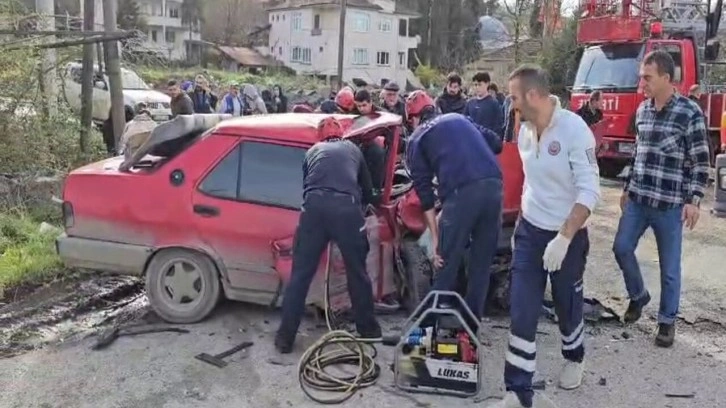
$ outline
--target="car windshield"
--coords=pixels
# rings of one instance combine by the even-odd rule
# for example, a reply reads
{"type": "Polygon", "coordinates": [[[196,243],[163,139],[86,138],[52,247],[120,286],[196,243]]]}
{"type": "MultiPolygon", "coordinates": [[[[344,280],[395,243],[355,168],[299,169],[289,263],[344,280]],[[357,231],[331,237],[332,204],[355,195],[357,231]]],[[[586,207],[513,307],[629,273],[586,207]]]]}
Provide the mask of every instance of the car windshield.
{"type": "Polygon", "coordinates": [[[134,71],[132,71],[122,68],[121,72],[123,88],[126,89],[151,89],[134,71]]]}
{"type": "Polygon", "coordinates": [[[588,47],[583,53],[576,76],[573,88],[583,90],[608,89],[619,90],[628,89],[637,90],[639,79],[639,64],[642,59],[645,46],[641,43],[630,43],[626,44],[612,44],[588,47]]]}

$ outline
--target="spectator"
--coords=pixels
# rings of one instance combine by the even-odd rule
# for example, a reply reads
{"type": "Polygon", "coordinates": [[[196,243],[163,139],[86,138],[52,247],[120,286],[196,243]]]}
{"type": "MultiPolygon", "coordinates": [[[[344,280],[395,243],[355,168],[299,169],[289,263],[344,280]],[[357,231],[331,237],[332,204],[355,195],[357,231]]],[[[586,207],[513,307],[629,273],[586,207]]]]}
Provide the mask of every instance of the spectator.
{"type": "Polygon", "coordinates": [[[235,83],[230,85],[228,93],[222,98],[222,102],[220,108],[220,113],[230,114],[234,116],[244,116],[246,109],[246,103],[245,99],[240,93],[239,85],[235,83]]]}
{"type": "Polygon", "coordinates": [[[505,98],[503,93],[499,92],[498,86],[494,83],[490,83],[487,89],[490,95],[500,103],[500,105],[503,105],[504,101],[505,98]]]}
{"type": "Polygon", "coordinates": [[[700,86],[697,84],[695,84],[691,86],[689,90],[689,94],[688,98],[692,100],[697,104],[700,104],[700,100],[701,94],[700,86]]]}
{"type": "Polygon", "coordinates": [[[463,113],[467,102],[465,97],[462,92],[462,78],[457,74],[452,72],[447,77],[447,84],[444,91],[436,100],[436,108],[441,114],[452,113],[463,113]]]}
{"type": "Polygon", "coordinates": [[[470,99],[466,104],[463,114],[469,117],[478,125],[493,131],[501,138],[503,137],[504,125],[503,113],[501,104],[493,97],[489,91],[489,86],[491,82],[489,74],[485,72],[479,72],[473,76],[472,81],[473,83],[475,96],[470,99]]]}
{"type": "Polygon", "coordinates": [[[591,93],[590,96],[589,101],[584,104],[576,113],[585,121],[588,126],[591,126],[599,122],[603,119],[602,104],[602,95],[601,91],[597,90],[591,93]]]}
{"type": "Polygon", "coordinates": [[[152,118],[147,106],[143,101],[136,105],[136,116],[126,124],[121,140],[120,147],[120,153],[124,154],[125,160],[129,160],[138,149],[147,141],[157,124],[152,118]]]}
{"type": "Polygon", "coordinates": [[[260,95],[265,105],[267,113],[276,113],[275,108],[273,104],[272,92],[270,90],[266,89],[260,93],[260,95]]]}
{"type": "Polygon", "coordinates": [[[186,93],[181,90],[179,83],[175,80],[170,80],[167,84],[167,91],[171,99],[171,105],[172,119],[178,115],[190,115],[194,113],[194,108],[192,100],[186,93]]]}
{"type": "MultiPolygon", "coordinates": [[[[108,118],[103,122],[102,127],[102,135],[104,143],[106,146],[107,152],[109,155],[113,155],[117,154],[113,123],[112,112],[112,107],[109,111],[108,118]]],[[[126,105],[124,108],[125,120],[124,124],[130,122],[134,117],[134,111],[130,106],[126,105]]]]}
{"type": "Polygon", "coordinates": [[[204,76],[198,75],[196,78],[193,90],[189,94],[193,104],[194,113],[212,113],[215,111],[218,100],[217,96],[212,93],[209,87],[209,83],[204,76]]]}
{"type": "Polygon", "coordinates": [[[274,113],[286,113],[288,110],[288,99],[284,94],[282,89],[280,85],[276,85],[272,87],[273,99],[274,113]]]}
{"type": "Polygon", "coordinates": [[[361,89],[355,93],[354,99],[356,108],[358,114],[363,115],[367,115],[375,112],[381,109],[373,104],[371,95],[369,91],[365,89],[361,89]]]}

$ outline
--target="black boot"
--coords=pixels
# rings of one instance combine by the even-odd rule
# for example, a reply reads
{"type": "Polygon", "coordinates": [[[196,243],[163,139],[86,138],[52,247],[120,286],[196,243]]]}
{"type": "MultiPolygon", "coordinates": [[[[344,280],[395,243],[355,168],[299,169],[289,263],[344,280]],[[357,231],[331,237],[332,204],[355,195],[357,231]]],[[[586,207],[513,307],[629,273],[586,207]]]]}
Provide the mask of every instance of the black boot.
{"type": "Polygon", "coordinates": [[[668,348],[672,346],[674,342],[675,332],[675,325],[671,324],[659,323],[658,328],[658,332],[656,337],[655,342],[658,347],[668,348]]]}
{"type": "Polygon", "coordinates": [[[282,354],[288,354],[292,352],[294,341],[294,336],[289,336],[285,334],[280,331],[278,331],[275,337],[274,343],[277,351],[282,354]]]}
{"type": "Polygon", "coordinates": [[[382,338],[382,331],[380,326],[376,321],[375,324],[368,327],[358,327],[357,329],[360,338],[367,339],[377,339],[382,338]]]}
{"type": "Polygon", "coordinates": [[[650,302],[651,298],[648,292],[646,292],[645,296],[640,299],[636,301],[630,300],[628,308],[624,315],[624,323],[633,323],[640,319],[642,314],[642,309],[650,302]]]}

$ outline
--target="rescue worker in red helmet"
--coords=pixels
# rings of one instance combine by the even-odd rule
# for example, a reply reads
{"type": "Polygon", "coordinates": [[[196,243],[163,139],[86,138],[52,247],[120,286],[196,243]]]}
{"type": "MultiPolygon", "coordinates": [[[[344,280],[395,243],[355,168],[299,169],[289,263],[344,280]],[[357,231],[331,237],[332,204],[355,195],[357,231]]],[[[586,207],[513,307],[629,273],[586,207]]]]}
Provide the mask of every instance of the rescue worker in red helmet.
{"type": "Polygon", "coordinates": [[[406,157],[415,190],[420,199],[427,227],[431,230],[435,252],[433,262],[437,271],[433,286],[434,290],[456,290],[458,273],[466,254],[470,246],[467,292],[464,298],[477,319],[483,315],[490,276],[489,269],[497,248],[501,222],[502,200],[502,174],[496,156],[502,149],[501,139],[495,132],[477,125],[467,117],[457,113],[437,115],[434,101],[423,91],[414,91],[408,97],[406,103],[406,114],[415,130],[409,140],[406,157]],[[438,180],[437,193],[442,204],[441,219],[437,223],[435,210],[434,177],[438,180]]]}
{"type": "Polygon", "coordinates": [[[350,114],[358,114],[355,101],[355,95],[352,89],[348,87],[343,87],[337,94],[335,98],[335,102],[337,106],[339,113],[350,114]]]}
{"type": "Polygon", "coordinates": [[[340,250],[346,267],[347,285],[352,305],[354,319],[360,338],[381,338],[381,329],[374,315],[374,301],[371,282],[366,271],[366,259],[369,247],[365,230],[364,209],[367,204],[378,205],[378,200],[373,191],[366,163],[360,150],[355,144],[342,138],[343,131],[340,122],[332,117],[326,117],[319,123],[319,141],[307,151],[303,164],[303,204],[295,237],[291,278],[285,292],[282,307],[282,320],[275,338],[275,347],[281,353],[290,353],[305,309],[305,301],[312,281],[316,273],[322,253],[332,240],[340,250]]]}

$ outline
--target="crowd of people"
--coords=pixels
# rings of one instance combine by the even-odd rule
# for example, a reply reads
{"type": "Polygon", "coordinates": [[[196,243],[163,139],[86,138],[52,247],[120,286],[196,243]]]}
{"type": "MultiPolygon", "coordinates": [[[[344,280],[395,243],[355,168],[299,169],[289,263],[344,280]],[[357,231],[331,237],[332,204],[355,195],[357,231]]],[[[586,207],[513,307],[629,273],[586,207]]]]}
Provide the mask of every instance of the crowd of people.
{"type": "MultiPolygon", "coordinates": [[[[546,287],[549,279],[562,342],[563,367],[557,385],[564,390],[574,390],[582,385],[585,358],[584,297],[584,274],[590,247],[587,222],[601,197],[595,138],[590,126],[602,120],[602,95],[595,91],[577,112],[564,109],[549,89],[548,74],[537,66],[522,66],[509,75],[508,94],[504,100],[491,91],[488,74],[476,74],[472,80],[475,95],[467,100],[461,91],[461,77],[450,74],[445,93],[435,100],[423,91],[412,91],[403,104],[406,123],[412,131],[408,139],[405,158],[433,240],[434,290],[456,290],[456,274],[466,255],[470,256],[465,301],[477,318],[482,315],[488,289],[490,267],[497,245],[501,222],[502,194],[502,171],[496,157],[507,137],[508,117],[521,117],[521,124],[513,128],[525,176],[520,214],[512,239],[510,334],[505,356],[504,381],[508,393],[490,408],[548,408],[556,405],[532,386],[536,365],[536,333],[546,287]]],[[[676,93],[672,84],[675,63],[666,51],[653,51],[642,59],[640,74],[647,98],[636,110],[637,147],[619,204],[622,211],[612,250],[622,273],[630,301],[623,321],[636,322],[651,299],[634,252],[647,227],[654,229],[660,259],[661,293],[655,344],[661,347],[672,347],[680,298],[682,230],[696,226],[708,178],[708,145],[703,111],[689,98],[676,93]]],[[[371,285],[364,266],[368,250],[363,208],[376,203],[369,178],[363,176],[366,162],[358,147],[343,138],[342,125],[333,117],[326,117],[319,128],[320,141],[309,150],[304,161],[304,200],[293,255],[292,275],[283,299],[282,321],[275,337],[275,348],[282,353],[291,353],[304,308],[304,302],[322,253],[330,240],[337,244],[345,261],[355,325],[361,338],[380,338],[382,333],[374,315],[371,285]]],[[[362,114],[376,109],[366,91],[342,90],[330,104],[330,109],[355,109],[362,114]]]]}

